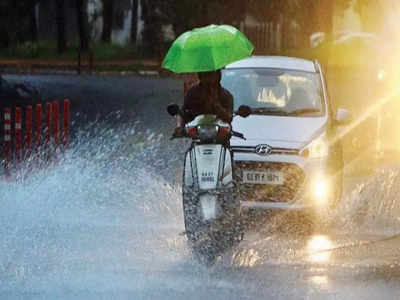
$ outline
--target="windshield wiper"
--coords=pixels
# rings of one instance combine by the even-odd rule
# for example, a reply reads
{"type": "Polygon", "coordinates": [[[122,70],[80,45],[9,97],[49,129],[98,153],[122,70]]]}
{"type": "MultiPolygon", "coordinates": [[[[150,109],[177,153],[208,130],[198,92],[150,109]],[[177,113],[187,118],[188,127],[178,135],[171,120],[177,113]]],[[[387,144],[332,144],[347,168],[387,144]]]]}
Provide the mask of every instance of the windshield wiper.
{"type": "Polygon", "coordinates": [[[302,108],[304,109],[299,109],[289,112],[288,115],[301,115],[306,114],[321,113],[321,110],[317,108],[302,108]]]}
{"type": "Polygon", "coordinates": [[[289,114],[285,111],[277,107],[267,107],[265,108],[252,108],[251,110],[252,114],[269,115],[269,114],[278,115],[287,115],[289,114]]]}

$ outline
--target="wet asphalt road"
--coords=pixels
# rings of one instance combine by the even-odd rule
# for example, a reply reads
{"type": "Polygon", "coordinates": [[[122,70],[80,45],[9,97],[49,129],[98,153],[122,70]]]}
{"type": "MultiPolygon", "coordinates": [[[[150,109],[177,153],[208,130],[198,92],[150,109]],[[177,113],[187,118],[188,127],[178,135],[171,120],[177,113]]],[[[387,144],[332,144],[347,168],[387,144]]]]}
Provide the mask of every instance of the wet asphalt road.
{"type": "Polygon", "coordinates": [[[170,118],[165,112],[166,105],[172,102],[182,103],[182,96],[183,86],[181,81],[176,79],[160,79],[156,77],[125,77],[77,76],[5,76],[6,79],[12,82],[26,82],[38,88],[41,93],[42,98],[42,102],[69,99],[71,102],[71,114],[72,120],[76,123],[75,128],[84,126],[91,122],[106,120],[111,123],[131,121],[139,121],[148,129],[160,131],[161,128],[166,130],[165,126],[171,124],[166,120],[170,118]],[[120,112],[119,117],[114,116],[114,112],[120,112]]]}
{"type": "MultiPolygon", "coordinates": [[[[113,293],[102,292],[101,280],[91,281],[93,276],[82,273],[77,266],[75,275],[83,280],[80,285],[71,284],[64,294],[43,288],[32,294],[26,293],[21,296],[17,290],[0,290],[3,299],[50,299],[55,297],[69,299],[150,299],[154,298],[181,299],[228,299],[400,299],[400,238],[396,234],[400,232],[398,223],[381,222],[376,214],[383,214],[397,209],[396,192],[399,175],[394,171],[382,171],[380,178],[352,179],[356,183],[349,184],[343,205],[329,216],[330,224],[316,232],[305,232],[297,227],[295,218],[281,213],[248,233],[244,241],[236,248],[224,255],[214,268],[209,269],[199,266],[187,259],[183,238],[178,235],[183,229],[182,220],[175,222],[168,234],[168,243],[180,244],[176,253],[167,255],[169,260],[163,260],[160,251],[152,250],[160,255],[152,262],[149,254],[132,251],[131,255],[141,257],[151,265],[148,270],[141,261],[127,260],[122,263],[132,266],[125,269],[122,265],[113,270],[102,269],[104,281],[108,278],[114,282],[113,293]],[[138,288],[130,290],[124,282],[138,279],[130,272],[137,272],[134,264],[141,266],[149,273],[139,282],[131,282],[138,288]],[[364,214],[360,220],[355,218],[362,207],[364,214]],[[387,207],[383,210],[378,201],[387,201],[387,207]]],[[[179,182],[184,148],[179,142],[168,143],[168,137],[173,127],[173,121],[165,112],[165,106],[171,102],[182,103],[182,82],[177,79],[165,79],[145,77],[48,76],[6,76],[11,81],[27,81],[39,89],[43,97],[43,102],[70,98],[74,132],[89,130],[99,125],[114,127],[131,123],[138,131],[149,135],[153,133],[163,135],[163,142],[157,151],[162,154],[165,147],[173,148],[173,160],[170,152],[159,159],[173,163],[161,167],[159,174],[168,183],[179,182]]],[[[107,227],[113,237],[113,242],[133,247],[128,241],[134,235],[127,224],[126,227],[107,227]]],[[[154,228],[141,241],[157,248],[161,245],[151,242],[154,228]]],[[[101,264],[108,257],[104,254],[90,258],[92,264],[101,264]]],[[[86,240],[92,233],[82,231],[79,238],[86,240]]],[[[96,234],[101,234],[101,228],[97,228],[96,234]]],[[[152,201],[164,201],[155,197],[152,201]]],[[[167,252],[172,250],[160,247],[167,252]]],[[[76,260],[81,256],[78,252],[76,260]]]]}

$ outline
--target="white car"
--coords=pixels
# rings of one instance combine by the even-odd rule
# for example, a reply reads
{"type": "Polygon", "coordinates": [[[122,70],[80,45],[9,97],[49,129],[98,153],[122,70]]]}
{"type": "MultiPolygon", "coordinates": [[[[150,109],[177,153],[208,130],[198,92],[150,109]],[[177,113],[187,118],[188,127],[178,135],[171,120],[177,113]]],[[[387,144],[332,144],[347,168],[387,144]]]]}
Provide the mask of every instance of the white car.
{"type": "Polygon", "coordinates": [[[328,208],[337,204],[341,200],[343,177],[342,173],[343,165],[341,140],[336,134],[338,125],[348,123],[349,113],[344,108],[333,111],[327,90],[323,72],[318,62],[296,58],[272,56],[254,56],[229,65],[223,70],[222,85],[232,93],[236,110],[241,104],[252,107],[252,114],[247,118],[234,118],[233,129],[244,134],[246,141],[233,137],[231,142],[236,168],[236,179],[239,189],[242,208],[265,209],[301,210],[306,208],[323,207],[328,208]]]}

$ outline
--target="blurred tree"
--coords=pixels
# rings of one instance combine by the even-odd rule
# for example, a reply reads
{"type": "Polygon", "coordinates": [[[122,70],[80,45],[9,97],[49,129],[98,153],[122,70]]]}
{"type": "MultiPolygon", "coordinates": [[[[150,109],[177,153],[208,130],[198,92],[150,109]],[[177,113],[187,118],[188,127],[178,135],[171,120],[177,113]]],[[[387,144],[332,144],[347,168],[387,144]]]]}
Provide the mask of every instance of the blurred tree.
{"type": "Polygon", "coordinates": [[[89,48],[89,44],[88,19],[87,0],[77,0],[75,1],[76,7],[76,13],[77,17],[78,31],[80,43],[80,49],[86,52],[89,48]]]}
{"type": "Polygon", "coordinates": [[[66,27],[65,5],[65,0],[55,0],[56,8],[56,12],[57,34],[57,49],[59,54],[60,54],[64,53],[67,49],[66,27]]]}
{"type": "Polygon", "coordinates": [[[114,8],[114,0],[102,0],[103,8],[102,7],[103,25],[102,36],[101,38],[103,42],[108,43],[111,41],[112,30],[113,26],[114,8]]]}
{"type": "Polygon", "coordinates": [[[260,43],[259,39],[262,39],[262,47],[266,47],[269,49],[276,49],[278,39],[280,39],[283,44],[287,44],[288,40],[287,38],[290,34],[291,25],[295,22],[298,17],[298,13],[300,2],[298,1],[291,1],[287,0],[283,1],[270,1],[266,2],[261,0],[248,0],[247,13],[257,20],[263,26],[262,32],[251,32],[250,35],[256,35],[248,37],[260,48],[260,43]],[[261,34],[267,35],[261,38],[261,34]],[[281,33],[281,37],[277,36],[281,33]]]}
{"type": "MultiPolygon", "coordinates": [[[[303,47],[310,47],[310,36],[315,32],[324,32],[326,37],[329,39],[332,35],[333,29],[333,20],[335,12],[335,2],[331,0],[311,1],[301,0],[300,9],[301,13],[301,17],[297,21],[300,26],[302,34],[303,47]]],[[[338,2],[343,0],[335,0],[338,2]]]]}
{"type": "Polygon", "coordinates": [[[256,18],[261,23],[267,23],[272,30],[269,34],[276,35],[278,31],[281,35],[280,39],[284,47],[289,44],[289,40],[295,38],[302,42],[296,46],[309,47],[309,39],[312,33],[317,32],[324,32],[329,38],[332,34],[334,17],[336,13],[341,12],[351,4],[352,0],[321,0],[317,1],[303,0],[275,0],[271,1],[257,0],[247,0],[247,10],[249,14],[256,18]],[[292,32],[292,27],[298,27],[297,32],[292,32]]]}
{"type": "Polygon", "coordinates": [[[138,17],[138,10],[139,0],[132,0],[132,8],[131,6],[132,13],[131,28],[131,32],[130,37],[131,35],[131,43],[134,44],[136,43],[137,39],[138,27],[137,29],[138,17]]]}
{"type": "Polygon", "coordinates": [[[27,6],[29,14],[29,18],[30,38],[33,43],[34,42],[38,40],[38,25],[36,15],[36,5],[41,1],[39,0],[29,0],[31,1],[27,1],[27,6]]]}
{"type": "Polygon", "coordinates": [[[240,0],[219,0],[199,1],[184,0],[180,1],[170,1],[171,3],[167,3],[168,1],[163,1],[163,9],[174,27],[176,34],[180,34],[191,29],[212,24],[229,24],[238,27],[245,17],[246,13],[246,1],[240,0]]]}
{"type": "Polygon", "coordinates": [[[6,42],[7,40],[7,44],[19,42],[23,42],[29,39],[29,35],[32,33],[30,28],[30,24],[31,10],[29,9],[33,1],[29,0],[19,1],[5,0],[1,0],[0,7],[1,9],[0,13],[1,17],[0,20],[1,30],[5,37],[0,39],[6,42]]]}
{"type": "Polygon", "coordinates": [[[345,10],[351,6],[354,0],[333,0],[335,1],[328,0],[312,1],[302,0],[305,5],[307,5],[311,17],[305,18],[303,19],[307,22],[305,23],[310,22],[307,33],[320,31],[325,33],[328,39],[332,38],[333,32],[333,23],[335,14],[339,15],[343,14],[345,10]]]}
{"type": "MultiPolygon", "coordinates": [[[[245,17],[245,1],[241,0],[212,0],[204,1],[182,0],[178,1],[174,0],[142,0],[143,15],[145,26],[143,34],[143,41],[147,53],[158,52],[163,56],[164,49],[169,46],[164,44],[164,38],[162,30],[163,25],[172,25],[174,32],[177,36],[186,31],[198,27],[205,26],[211,24],[220,24],[224,23],[239,26],[240,22],[245,17]],[[162,49],[155,49],[160,46],[162,49]]],[[[133,27],[135,33],[137,29],[133,27]]]]}
{"type": "Polygon", "coordinates": [[[392,1],[378,0],[374,1],[362,0],[357,0],[354,7],[356,12],[360,15],[362,24],[363,30],[371,32],[378,32],[381,30],[385,20],[385,3],[389,7],[393,5],[388,4],[392,1]]]}
{"type": "Polygon", "coordinates": [[[164,17],[163,12],[160,8],[162,7],[162,0],[141,0],[144,20],[143,43],[144,49],[146,54],[150,56],[157,57],[161,57],[162,53],[161,55],[163,45],[162,26],[164,22],[164,17]]]}
{"type": "Polygon", "coordinates": [[[174,0],[142,0],[143,12],[145,27],[143,34],[144,41],[144,45],[146,49],[146,53],[163,52],[163,50],[157,49],[159,47],[164,48],[164,38],[162,30],[163,25],[172,24],[176,36],[184,32],[191,29],[212,24],[230,24],[238,26],[245,16],[245,11],[246,3],[242,0],[212,0],[204,1],[182,0],[178,1],[174,0]]]}
{"type": "Polygon", "coordinates": [[[10,6],[10,5],[9,1],[5,0],[0,0],[0,48],[5,48],[9,46],[11,37],[10,38],[9,28],[8,30],[9,22],[9,18],[10,10],[9,12],[10,6]]]}
{"type": "Polygon", "coordinates": [[[10,43],[23,42],[27,40],[36,41],[38,37],[37,24],[35,8],[40,1],[41,0],[22,0],[18,1],[8,0],[0,0],[0,44],[5,45],[9,45],[10,43]]]}

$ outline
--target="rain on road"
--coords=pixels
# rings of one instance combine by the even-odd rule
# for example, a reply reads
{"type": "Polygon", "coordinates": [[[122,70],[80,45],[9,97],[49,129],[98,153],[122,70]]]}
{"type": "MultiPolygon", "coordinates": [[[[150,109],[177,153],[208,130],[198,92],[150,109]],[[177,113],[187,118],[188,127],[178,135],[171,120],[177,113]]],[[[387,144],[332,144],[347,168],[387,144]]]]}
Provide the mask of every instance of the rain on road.
{"type": "Polygon", "coordinates": [[[346,177],[346,192],[340,207],[326,216],[328,225],[317,232],[310,232],[299,223],[296,215],[276,214],[266,221],[261,222],[247,233],[243,242],[223,255],[214,267],[206,268],[193,260],[180,233],[184,230],[180,197],[180,183],[184,146],[181,141],[168,141],[174,121],[165,113],[165,104],[182,101],[182,82],[177,79],[142,77],[50,76],[6,76],[12,80],[25,80],[39,88],[45,100],[69,98],[72,104],[74,140],[64,157],[52,167],[31,172],[28,166],[23,166],[18,174],[30,174],[14,182],[0,182],[0,197],[2,204],[0,215],[0,299],[188,299],[321,299],[398,299],[400,295],[400,202],[397,197],[400,186],[400,169],[393,165],[383,167],[373,175],[362,177],[346,177]]]}

